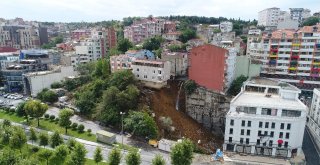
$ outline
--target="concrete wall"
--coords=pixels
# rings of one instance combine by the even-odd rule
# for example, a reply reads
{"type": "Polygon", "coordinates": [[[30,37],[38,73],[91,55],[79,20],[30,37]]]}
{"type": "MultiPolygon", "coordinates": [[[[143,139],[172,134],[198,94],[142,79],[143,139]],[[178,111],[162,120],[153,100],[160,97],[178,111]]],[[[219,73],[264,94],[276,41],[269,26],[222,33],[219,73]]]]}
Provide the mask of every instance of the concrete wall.
{"type": "Polygon", "coordinates": [[[259,76],[260,72],[261,65],[257,64],[252,64],[247,56],[237,56],[236,62],[235,77],[236,78],[242,75],[249,77],[252,77],[259,76]]]}
{"type": "Polygon", "coordinates": [[[186,111],[188,115],[194,119],[199,123],[203,124],[203,126],[209,129],[214,133],[218,135],[223,135],[223,129],[224,125],[225,117],[226,114],[229,109],[229,101],[224,95],[210,91],[204,88],[197,88],[194,93],[190,94],[191,95],[186,95],[186,111]]]}

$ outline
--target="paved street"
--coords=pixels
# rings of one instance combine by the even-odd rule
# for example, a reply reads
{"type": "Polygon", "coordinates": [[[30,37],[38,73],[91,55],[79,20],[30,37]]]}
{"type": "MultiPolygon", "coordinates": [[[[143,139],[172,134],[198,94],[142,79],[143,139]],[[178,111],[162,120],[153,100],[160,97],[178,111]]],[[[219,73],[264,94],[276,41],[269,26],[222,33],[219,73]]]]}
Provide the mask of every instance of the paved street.
{"type": "Polygon", "coordinates": [[[313,143],[311,138],[309,132],[308,134],[307,127],[304,134],[303,147],[303,151],[305,155],[307,163],[307,165],[320,165],[320,155],[319,151],[317,151],[314,144],[313,143]]]}

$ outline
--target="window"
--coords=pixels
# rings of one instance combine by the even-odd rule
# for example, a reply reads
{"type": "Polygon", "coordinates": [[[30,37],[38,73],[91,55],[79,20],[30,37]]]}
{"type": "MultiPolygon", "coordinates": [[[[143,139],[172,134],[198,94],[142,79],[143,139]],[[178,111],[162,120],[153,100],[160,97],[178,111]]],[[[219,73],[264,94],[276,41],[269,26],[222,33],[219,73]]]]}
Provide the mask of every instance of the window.
{"type": "Polygon", "coordinates": [[[247,130],[247,136],[250,136],[250,130],[247,130]]]}
{"type": "Polygon", "coordinates": [[[269,142],[269,146],[272,147],[273,143],[273,140],[270,140],[269,142]]]}
{"type": "Polygon", "coordinates": [[[272,122],[271,127],[272,128],[274,129],[275,128],[275,124],[276,123],[272,122]]]}
{"type": "Polygon", "coordinates": [[[158,74],[161,74],[162,73],[160,69],[158,72],[158,74]]]}
{"type": "Polygon", "coordinates": [[[281,122],[280,129],[284,129],[284,123],[282,123],[281,122]]]}
{"type": "Polygon", "coordinates": [[[266,122],[265,124],[265,128],[268,128],[269,126],[269,122],[266,122]]]}
{"type": "Polygon", "coordinates": [[[139,68],[135,69],[138,71],[139,71],[139,68]]]}
{"type": "Polygon", "coordinates": [[[229,134],[233,134],[233,128],[231,128],[230,127],[229,134]]]}
{"type": "Polygon", "coordinates": [[[256,114],[256,107],[238,107],[240,108],[240,112],[243,112],[249,114],[256,114]]]}
{"type": "Polygon", "coordinates": [[[288,143],[289,142],[285,141],[284,146],[286,149],[288,147],[288,143]]]}
{"type": "Polygon", "coordinates": [[[271,115],[271,109],[266,108],[262,108],[261,114],[264,115],[271,115]]]}
{"type": "Polygon", "coordinates": [[[231,144],[232,140],[232,137],[229,137],[229,141],[231,144]]]}
{"type": "Polygon", "coordinates": [[[245,126],[245,120],[242,120],[242,122],[241,126],[245,126]]]}
{"type": "Polygon", "coordinates": [[[248,121],[248,127],[251,127],[251,121],[248,121]]]}
{"type": "Polygon", "coordinates": [[[290,133],[286,133],[286,137],[284,138],[289,139],[290,137],[290,133]]]}
{"type": "Polygon", "coordinates": [[[268,131],[264,131],[264,136],[267,136],[268,135],[268,131]]]}
{"type": "Polygon", "coordinates": [[[263,122],[259,122],[259,128],[262,128],[263,124],[263,122]]]}
{"type": "Polygon", "coordinates": [[[274,132],[272,130],[270,133],[270,137],[274,137],[274,132]]]}
{"type": "Polygon", "coordinates": [[[257,139],[257,145],[260,145],[260,139],[257,139]]]}
{"type": "Polygon", "coordinates": [[[283,109],[282,112],[282,116],[285,117],[300,117],[301,115],[301,111],[293,110],[287,110],[283,109]]]}
{"type": "Polygon", "coordinates": [[[283,138],[283,132],[281,132],[280,131],[279,138],[283,138]]]}
{"type": "Polygon", "coordinates": [[[262,136],[261,131],[258,131],[258,136],[262,136]]]}
{"type": "Polygon", "coordinates": [[[240,144],[243,144],[243,140],[245,139],[241,138],[240,139],[240,144]]]}
{"type": "Polygon", "coordinates": [[[249,144],[249,138],[246,138],[246,144],[249,144]]]}
{"type": "Polygon", "coordinates": [[[290,130],[291,128],[291,124],[287,124],[287,130],[290,130]]]}
{"type": "Polygon", "coordinates": [[[241,129],[241,135],[244,135],[244,129],[241,129]]]}
{"type": "Polygon", "coordinates": [[[230,121],[230,125],[233,126],[234,124],[234,120],[232,118],[230,121]]]}

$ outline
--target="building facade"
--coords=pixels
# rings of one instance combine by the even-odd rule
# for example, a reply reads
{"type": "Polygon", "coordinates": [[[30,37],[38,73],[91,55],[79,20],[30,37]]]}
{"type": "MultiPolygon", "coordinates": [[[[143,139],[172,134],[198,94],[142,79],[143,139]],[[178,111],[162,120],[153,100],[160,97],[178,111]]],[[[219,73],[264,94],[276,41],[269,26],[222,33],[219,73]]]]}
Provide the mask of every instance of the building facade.
{"type": "Polygon", "coordinates": [[[278,23],[280,12],[280,8],[272,7],[274,8],[268,8],[263,10],[258,13],[258,26],[272,27],[276,27],[278,23]]]}
{"type": "Polygon", "coordinates": [[[313,94],[311,106],[308,113],[308,119],[307,126],[312,138],[313,138],[313,142],[315,143],[317,148],[320,149],[320,91],[317,87],[313,90],[313,94]]]}
{"type": "Polygon", "coordinates": [[[228,21],[225,21],[220,23],[220,28],[221,32],[225,33],[226,32],[231,32],[233,28],[233,23],[228,21]]]}
{"type": "Polygon", "coordinates": [[[170,76],[173,77],[185,76],[187,75],[188,63],[188,53],[186,52],[175,52],[163,51],[161,55],[161,59],[165,61],[169,61],[171,64],[170,76]]]}
{"type": "Polygon", "coordinates": [[[223,149],[226,151],[265,156],[278,156],[291,158],[302,154],[302,144],[307,112],[307,108],[298,98],[300,91],[298,88],[283,82],[262,78],[254,78],[249,81],[245,82],[240,93],[230,102],[230,109],[226,116],[226,124],[223,149]]]}
{"type": "Polygon", "coordinates": [[[298,23],[302,23],[303,20],[311,16],[311,11],[309,9],[299,8],[290,8],[290,13],[291,19],[300,22],[298,23]]]}

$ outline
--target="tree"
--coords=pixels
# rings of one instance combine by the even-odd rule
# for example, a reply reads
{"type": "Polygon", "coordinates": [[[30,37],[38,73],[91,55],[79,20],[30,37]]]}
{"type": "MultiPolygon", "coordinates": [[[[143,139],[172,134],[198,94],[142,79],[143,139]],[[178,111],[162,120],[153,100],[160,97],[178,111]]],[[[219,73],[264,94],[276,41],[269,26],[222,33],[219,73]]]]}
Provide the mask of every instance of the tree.
{"type": "Polygon", "coordinates": [[[123,90],[127,88],[128,85],[136,83],[135,82],[135,78],[132,72],[133,71],[128,70],[124,70],[122,71],[118,71],[112,74],[111,78],[109,82],[110,86],[116,86],[119,90],[123,90]]]}
{"type": "Polygon", "coordinates": [[[121,160],[121,153],[119,149],[115,147],[110,151],[110,152],[108,156],[108,164],[111,165],[119,165],[121,160]]]}
{"type": "Polygon", "coordinates": [[[188,139],[185,139],[181,141],[183,142],[178,142],[171,150],[171,155],[170,153],[171,159],[171,161],[172,165],[191,165],[193,156],[193,152],[194,146],[192,142],[188,139]]]}
{"type": "Polygon", "coordinates": [[[47,146],[48,145],[49,137],[47,132],[41,132],[39,136],[39,145],[42,146],[47,146]]]}
{"type": "Polygon", "coordinates": [[[233,81],[230,86],[230,88],[229,88],[227,93],[234,96],[238,94],[241,90],[241,88],[243,84],[243,81],[244,83],[247,79],[247,77],[246,77],[242,75],[240,76],[233,81]]]}
{"type": "Polygon", "coordinates": [[[94,161],[98,164],[99,163],[103,160],[102,153],[101,154],[102,150],[101,147],[97,147],[95,150],[94,155],[94,161]]]}
{"type": "Polygon", "coordinates": [[[52,89],[62,88],[63,86],[64,85],[60,82],[55,82],[50,85],[52,89]]]}
{"type": "Polygon", "coordinates": [[[0,164],[3,165],[14,165],[18,163],[19,159],[18,155],[15,152],[15,151],[9,148],[6,147],[1,150],[3,152],[0,152],[0,164]]]}
{"type": "Polygon", "coordinates": [[[117,50],[122,52],[123,53],[124,53],[128,50],[133,47],[133,45],[128,39],[124,38],[125,39],[121,39],[117,44],[117,50]]]}
{"type": "Polygon", "coordinates": [[[179,40],[184,43],[185,43],[189,40],[195,38],[196,38],[196,31],[192,29],[188,28],[188,29],[182,31],[181,35],[179,36],[179,40]]]}
{"type": "Polygon", "coordinates": [[[73,138],[71,138],[67,141],[67,145],[70,151],[73,151],[75,147],[75,146],[78,142],[73,138]]]}
{"type": "Polygon", "coordinates": [[[37,141],[38,137],[36,132],[34,128],[32,126],[30,129],[30,135],[29,140],[33,141],[32,142],[32,143],[36,141],[37,141]]]}
{"type": "Polygon", "coordinates": [[[65,108],[65,109],[60,110],[59,115],[59,125],[63,127],[65,127],[65,132],[67,135],[67,130],[70,125],[71,125],[71,121],[70,120],[71,116],[73,116],[73,114],[74,114],[72,110],[70,109],[65,108]]]}
{"type": "Polygon", "coordinates": [[[48,108],[48,105],[40,102],[41,101],[34,100],[30,100],[28,101],[27,101],[24,107],[25,110],[27,114],[33,117],[37,118],[38,128],[40,124],[39,122],[41,116],[42,117],[44,115],[48,108]]]}
{"type": "Polygon", "coordinates": [[[165,40],[160,36],[156,36],[145,40],[143,44],[143,48],[148,50],[151,51],[159,49],[161,47],[161,43],[165,40]]]}
{"type": "Polygon", "coordinates": [[[193,93],[196,89],[197,87],[197,83],[196,85],[195,81],[191,80],[187,80],[184,84],[184,88],[187,94],[189,95],[193,93]]]}
{"type": "Polygon", "coordinates": [[[55,131],[52,135],[50,139],[50,143],[52,148],[56,148],[54,147],[61,145],[59,144],[63,144],[63,140],[58,131],[55,131]]]}
{"type": "Polygon", "coordinates": [[[148,113],[144,112],[135,111],[131,111],[130,110],[129,115],[124,121],[125,125],[124,125],[127,130],[132,131],[132,134],[135,134],[139,136],[152,138],[156,138],[157,136],[157,127],[155,122],[151,116],[148,113]]]}
{"type": "Polygon", "coordinates": [[[71,152],[70,157],[70,158],[67,163],[69,165],[84,165],[85,163],[85,159],[86,161],[85,157],[87,152],[84,146],[80,143],[76,143],[74,150],[71,152]]]}
{"type": "Polygon", "coordinates": [[[159,154],[157,154],[152,161],[152,165],[165,165],[166,163],[163,157],[159,154]]]}
{"type": "Polygon", "coordinates": [[[39,157],[46,160],[46,164],[48,165],[49,163],[49,159],[53,154],[53,152],[52,151],[47,149],[44,149],[39,152],[39,157]]]}
{"type": "Polygon", "coordinates": [[[56,164],[64,164],[65,159],[66,161],[66,157],[69,153],[69,150],[67,145],[62,144],[62,145],[57,146],[54,151],[53,156],[51,157],[53,162],[56,162],[56,164]]]}
{"type": "Polygon", "coordinates": [[[129,150],[129,151],[126,157],[126,164],[129,165],[137,165],[141,164],[141,158],[140,154],[137,149],[133,149],[129,150]]]}
{"type": "Polygon", "coordinates": [[[44,89],[40,92],[37,94],[37,98],[44,102],[54,103],[54,102],[58,101],[58,95],[54,92],[46,88],[44,89]]]}
{"type": "Polygon", "coordinates": [[[108,56],[113,56],[121,54],[122,53],[118,50],[116,49],[118,48],[111,48],[108,53],[110,55],[108,56]]]}
{"type": "Polygon", "coordinates": [[[303,23],[303,26],[311,26],[315,25],[320,22],[320,18],[314,17],[315,16],[311,17],[310,17],[306,19],[303,23]]]}
{"type": "Polygon", "coordinates": [[[12,148],[19,149],[21,154],[22,154],[22,150],[21,152],[22,147],[26,144],[27,140],[26,134],[25,134],[24,130],[20,127],[14,127],[14,131],[12,136],[10,140],[10,145],[12,148]]]}
{"type": "MultiPolygon", "coordinates": [[[[16,112],[18,116],[26,116],[27,115],[24,109],[25,103],[27,102],[23,102],[19,103],[17,107],[16,112]]],[[[28,118],[27,119],[28,121],[28,118]]]]}

